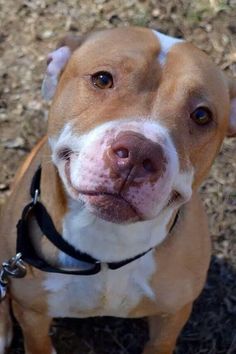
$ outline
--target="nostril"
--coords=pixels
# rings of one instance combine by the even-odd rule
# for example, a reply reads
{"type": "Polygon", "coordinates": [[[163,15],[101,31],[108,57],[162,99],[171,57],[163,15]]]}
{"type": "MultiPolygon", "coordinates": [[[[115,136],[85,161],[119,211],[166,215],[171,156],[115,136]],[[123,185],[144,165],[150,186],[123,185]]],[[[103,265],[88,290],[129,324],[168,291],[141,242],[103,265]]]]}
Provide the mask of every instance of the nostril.
{"type": "Polygon", "coordinates": [[[129,154],[129,150],[125,148],[120,148],[115,150],[114,151],[114,152],[118,157],[123,158],[128,158],[129,154]]]}
{"type": "Polygon", "coordinates": [[[143,162],[143,167],[147,172],[152,173],[156,172],[155,166],[154,165],[150,159],[145,159],[143,162]]]}
{"type": "Polygon", "coordinates": [[[59,159],[66,160],[68,161],[69,160],[72,153],[72,150],[70,148],[64,147],[65,148],[61,148],[58,152],[57,154],[59,159]]]}

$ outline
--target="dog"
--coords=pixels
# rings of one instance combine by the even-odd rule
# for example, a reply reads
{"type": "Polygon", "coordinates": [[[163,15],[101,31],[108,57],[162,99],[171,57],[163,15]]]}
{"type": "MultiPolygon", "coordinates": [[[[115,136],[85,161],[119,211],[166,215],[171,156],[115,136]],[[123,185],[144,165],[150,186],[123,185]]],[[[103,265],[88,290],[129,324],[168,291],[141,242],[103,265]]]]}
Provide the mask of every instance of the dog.
{"type": "Polygon", "coordinates": [[[7,286],[0,307],[0,354],[4,353],[11,343],[12,331],[9,310],[10,305],[23,331],[26,354],[56,354],[48,334],[52,317],[74,317],[113,316],[134,318],[148,316],[150,339],[144,349],[144,354],[172,354],[177,337],[190,315],[193,303],[203,288],[210,260],[211,248],[206,216],[197,190],[207,175],[225,136],[236,136],[236,83],[212,63],[206,54],[186,41],[170,37],[151,29],[131,27],[98,31],[81,37],[68,36],[63,39],[56,50],[49,55],[42,91],[44,97],[52,100],[49,116],[47,134],[32,151],[17,174],[9,200],[2,210],[0,248],[0,262],[11,259],[7,264],[14,274],[4,268],[2,275],[2,289],[7,286]]]}

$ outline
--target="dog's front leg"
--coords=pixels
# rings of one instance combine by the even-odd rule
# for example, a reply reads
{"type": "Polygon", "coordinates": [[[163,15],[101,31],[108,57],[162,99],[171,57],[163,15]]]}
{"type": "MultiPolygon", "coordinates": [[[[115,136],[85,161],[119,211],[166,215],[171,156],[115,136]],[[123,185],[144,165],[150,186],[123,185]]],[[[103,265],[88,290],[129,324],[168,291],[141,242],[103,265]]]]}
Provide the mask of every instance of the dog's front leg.
{"type": "Polygon", "coordinates": [[[173,315],[153,316],[149,318],[149,331],[150,339],[145,348],[143,354],[172,354],[175,348],[176,341],[179,334],[184,325],[188,319],[190,315],[192,308],[192,303],[185,306],[179,311],[173,315]]]}
{"type": "Polygon", "coordinates": [[[27,354],[57,354],[53,347],[49,334],[50,325],[52,320],[47,314],[43,313],[36,312],[22,307],[17,303],[13,302],[13,311],[15,316],[21,327],[23,332],[25,352],[27,354]]]}

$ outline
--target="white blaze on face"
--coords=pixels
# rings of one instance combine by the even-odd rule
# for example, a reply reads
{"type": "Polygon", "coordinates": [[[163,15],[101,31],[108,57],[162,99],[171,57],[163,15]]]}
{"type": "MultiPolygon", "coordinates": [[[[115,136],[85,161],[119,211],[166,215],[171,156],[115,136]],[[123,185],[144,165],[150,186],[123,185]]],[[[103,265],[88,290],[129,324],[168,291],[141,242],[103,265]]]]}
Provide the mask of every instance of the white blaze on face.
{"type": "Polygon", "coordinates": [[[165,63],[167,55],[170,50],[174,45],[182,42],[183,40],[169,36],[157,31],[153,30],[153,32],[157,38],[160,43],[161,47],[161,49],[160,53],[158,57],[159,60],[161,65],[163,66],[165,63]]]}

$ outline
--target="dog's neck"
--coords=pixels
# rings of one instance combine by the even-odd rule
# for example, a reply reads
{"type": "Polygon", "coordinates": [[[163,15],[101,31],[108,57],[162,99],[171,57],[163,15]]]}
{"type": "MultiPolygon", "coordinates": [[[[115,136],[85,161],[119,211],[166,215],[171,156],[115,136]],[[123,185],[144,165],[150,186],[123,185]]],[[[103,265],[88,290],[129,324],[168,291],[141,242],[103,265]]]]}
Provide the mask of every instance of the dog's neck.
{"type": "MultiPolygon", "coordinates": [[[[46,163],[42,163],[41,194],[41,199],[48,211],[57,229],[66,240],[77,249],[90,255],[104,262],[115,262],[130,258],[160,244],[168,234],[169,228],[175,214],[173,210],[165,210],[155,219],[123,225],[109,222],[101,219],[89,212],[86,207],[77,201],[72,200],[67,196],[55,166],[47,161],[46,163]]],[[[45,245],[42,252],[49,253],[49,248],[45,245]]]]}
{"type": "Polygon", "coordinates": [[[65,216],[63,226],[63,237],[73,245],[83,251],[104,262],[115,262],[127,259],[135,256],[161,243],[166,236],[168,227],[167,226],[171,217],[172,213],[167,211],[157,218],[153,220],[138,222],[124,225],[122,224],[116,224],[102,220],[91,213],[85,208],[79,208],[77,202],[71,201],[69,211],[65,216]]]}

